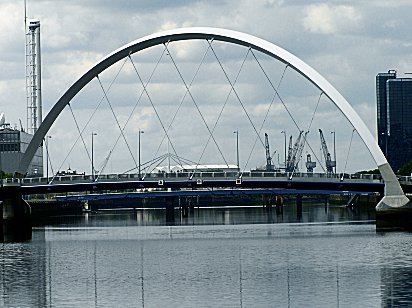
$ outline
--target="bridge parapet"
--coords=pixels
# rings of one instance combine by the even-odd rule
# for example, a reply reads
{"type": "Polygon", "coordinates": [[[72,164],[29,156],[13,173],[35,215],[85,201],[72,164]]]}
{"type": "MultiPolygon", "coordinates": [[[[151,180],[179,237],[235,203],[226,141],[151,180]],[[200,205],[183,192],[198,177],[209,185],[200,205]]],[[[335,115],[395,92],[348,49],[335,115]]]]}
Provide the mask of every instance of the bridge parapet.
{"type": "MultiPolygon", "coordinates": [[[[324,173],[294,173],[292,178],[291,173],[279,172],[259,172],[255,171],[239,173],[231,171],[232,172],[198,172],[194,173],[186,172],[158,173],[153,173],[145,175],[144,180],[172,180],[201,179],[205,180],[210,179],[235,179],[241,176],[243,179],[266,180],[278,179],[279,180],[295,180],[315,182],[318,181],[336,181],[359,182],[381,182],[381,175],[371,174],[346,174],[328,175],[324,173]]],[[[32,178],[11,178],[2,180],[2,185],[10,185],[14,184],[23,186],[44,185],[51,181],[51,178],[40,177],[32,178]]],[[[92,175],[87,175],[79,174],[77,175],[56,176],[53,180],[52,184],[68,184],[75,183],[92,182],[92,175]]],[[[139,180],[138,174],[103,174],[98,177],[98,182],[129,181],[139,180]]],[[[403,177],[399,180],[407,181],[412,186],[412,177],[403,177]]]]}

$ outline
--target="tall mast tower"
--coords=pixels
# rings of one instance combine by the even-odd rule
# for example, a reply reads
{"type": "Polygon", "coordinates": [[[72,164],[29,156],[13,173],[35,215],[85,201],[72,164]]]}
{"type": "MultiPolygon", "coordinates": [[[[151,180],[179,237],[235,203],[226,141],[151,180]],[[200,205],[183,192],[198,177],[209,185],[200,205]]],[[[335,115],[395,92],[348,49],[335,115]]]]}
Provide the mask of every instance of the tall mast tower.
{"type": "Polygon", "coordinates": [[[42,106],[41,83],[41,62],[40,39],[40,20],[28,20],[28,25],[26,21],[26,85],[27,107],[27,125],[28,133],[33,134],[36,132],[42,121],[42,106]]]}

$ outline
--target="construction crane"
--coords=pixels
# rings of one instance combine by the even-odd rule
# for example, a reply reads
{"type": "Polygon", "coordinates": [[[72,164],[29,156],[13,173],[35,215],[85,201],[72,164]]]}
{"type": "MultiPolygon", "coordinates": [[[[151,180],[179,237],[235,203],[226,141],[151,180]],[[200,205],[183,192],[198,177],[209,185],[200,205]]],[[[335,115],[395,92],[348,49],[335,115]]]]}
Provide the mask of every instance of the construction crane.
{"type": "Polygon", "coordinates": [[[322,149],[325,161],[326,167],[326,172],[328,175],[333,174],[333,169],[336,165],[336,161],[332,161],[331,156],[328,150],[327,146],[323,133],[321,129],[319,129],[320,136],[322,149]]]}
{"type": "Polygon", "coordinates": [[[292,158],[293,150],[292,141],[292,137],[291,135],[289,139],[288,154],[287,159],[285,167],[285,171],[288,172],[290,168],[288,168],[290,164],[290,162],[292,158]]]}
{"type": "Polygon", "coordinates": [[[268,135],[269,134],[265,133],[265,141],[266,159],[266,171],[274,171],[274,166],[272,162],[272,158],[270,154],[270,148],[269,144],[268,135]]]}
{"type": "Polygon", "coordinates": [[[286,172],[293,172],[298,170],[298,165],[304,146],[306,142],[306,137],[308,132],[304,134],[304,131],[301,131],[292,148],[292,135],[290,138],[289,145],[288,158],[286,164],[286,172]]]}
{"type": "MultiPolygon", "coordinates": [[[[303,140],[302,138],[298,148],[297,152],[295,156],[295,166],[294,170],[298,171],[298,164],[301,158],[305,143],[306,143],[306,140],[308,132],[304,132],[306,133],[303,136],[303,140]]],[[[302,131],[300,135],[304,134],[303,133],[303,131],[302,131]]]]}
{"type": "Polygon", "coordinates": [[[307,172],[309,173],[313,173],[313,171],[316,166],[316,162],[312,161],[311,158],[311,154],[307,154],[307,159],[306,164],[307,172]]]}

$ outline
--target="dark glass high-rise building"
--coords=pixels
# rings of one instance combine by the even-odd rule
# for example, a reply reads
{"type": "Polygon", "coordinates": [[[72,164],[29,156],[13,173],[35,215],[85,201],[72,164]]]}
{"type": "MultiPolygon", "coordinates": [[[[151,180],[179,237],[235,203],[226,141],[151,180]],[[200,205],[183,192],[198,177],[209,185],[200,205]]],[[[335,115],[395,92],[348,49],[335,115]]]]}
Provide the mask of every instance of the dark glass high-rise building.
{"type": "Polygon", "coordinates": [[[377,138],[379,146],[385,155],[387,151],[387,137],[388,133],[387,118],[387,93],[386,84],[389,79],[396,79],[396,71],[390,71],[387,73],[379,73],[376,77],[376,84],[377,106],[377,128],[378,134],[377,138]]]}
{"type": "Polygon", "coordinates": [[[387,73],[381,73],[376,76],[377,110],[377,119],[378,141],[379,146],[385,154],[392,168],[396,171],[411,159],[412,161],[412,78],[397,78],[396,71],[390,71],[387,73]]]}

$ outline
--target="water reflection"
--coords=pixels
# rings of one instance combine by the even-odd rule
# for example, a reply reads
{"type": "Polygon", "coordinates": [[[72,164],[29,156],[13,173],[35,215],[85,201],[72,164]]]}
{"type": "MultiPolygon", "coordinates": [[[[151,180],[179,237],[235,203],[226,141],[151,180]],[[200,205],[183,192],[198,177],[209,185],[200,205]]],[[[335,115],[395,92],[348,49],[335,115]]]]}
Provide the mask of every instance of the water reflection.
{"type": "Polygon", "coordinates": [[[46,293],[46,256],[44,232],[35,232],[36,239],[32,242],[2,244],[0,261],[1,267],[1,283],[0,290],[2,295],[0,303],[1,307],[45,307],[47,302],[46,293]],[[41,244],[36,243],[39,241],[41,244]]]}
{"type": "Polygon", "coordinates": [[[33,226],[83,226],[96,227],[113,226],[113,224],[120,226],[152,226],[167,225],[171,226],[192,225],[216,225],[249,224],[296,223],[362,221],[373,221],[375,218],[375,211],[373,206],[366,207],[362,207],[352,210],[344,206],[334,206],[316,203],[306,203],[299,209],[295,204],[291,203],[284,206],[282,211],[276,211],[275,207],[271,208],[266,208],[261,206],[241,207],[226,207],[190,208],[186,214],[177,208],[172,210],[173,214],[169,210],[163,209],[137,209],[133,211],[100,211],[77,216],[62,216],[50,217],[33,221],[33,226]]]}
{"type": "Polygon", "coordinates": [[[32,227],[30,219],[26,220],[18,221],[2,221],[0,229],[0,243],[5,243],[22,242],[31,240],[32,234],[32,227]]]}
{"type": "Polygon", "coordinates": [[[382,268],[381,278],[382,306],[387,307],[406,307],[412,305],[412,296],[411,292],[412,284],[412,272],[411,268],[400,268],[388,267],[386,268],[382,268]]]}
{"type": "Polygon", "coordinates": [[[313,213],[304,207],[300,223],[277,223],[298,217],[285,208],[283,215],[257,208],[195,210],[187,217],[175,216],[174,226],[167,226],[164,212],[160,210],[125,213],[102,213],[57,219],[46,226],[36,226],[31,242],[2,244],[1,269],[2,273],[0,306],[5,307],[225,307],[312,307],[411,306],[412,257],[409,251],[412,243],[412,235],[408,233],[377,234],[368,213],[355,213],[322,205],[313,213]],[[353,223],[352,217],[367,223],[353,223]],[[310,220],[323,219],[325,223],[310,220]]]}
{"type": "Polygon", "coordinates": [[[382,302],[382,306],[389,307],[410,307],[412,304],[412,294],[410,291],[412,288],[412,268],[411,263],[412,259],[412,255],[410,251],[410,247],[403,245],[404,237],[411,237],[410,233],[407,234],[401,233],[382,234],[390,240],[384,242],[381,247],[382,253],[389,254],[393,258],[392,262],[387,262],[381,266],[381,282],[382,302]]]}

